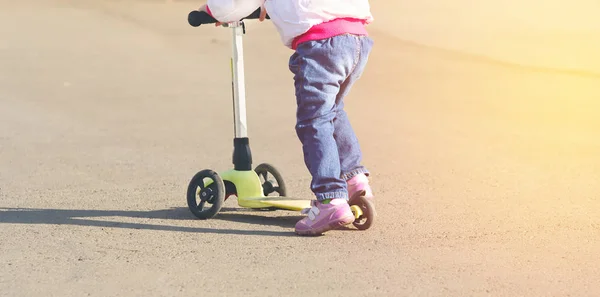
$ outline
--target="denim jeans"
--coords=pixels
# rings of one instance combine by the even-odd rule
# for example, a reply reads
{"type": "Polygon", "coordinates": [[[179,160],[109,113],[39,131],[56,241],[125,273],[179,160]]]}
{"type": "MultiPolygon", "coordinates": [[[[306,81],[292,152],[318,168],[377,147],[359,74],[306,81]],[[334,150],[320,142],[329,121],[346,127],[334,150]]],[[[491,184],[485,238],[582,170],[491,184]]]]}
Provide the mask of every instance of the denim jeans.
{"type": "Polygon", "coordinates": [[[373,43],[369,37],[346,34],[325,39],[301,43],[289,60],[289,67],[294,76],[297,110],[296,132],[302,144],[304,161],[312,177],[311,189],[318,200],[341,198],[349,199],[345,181],[360,173],[369,174],[368,170],[361,165],[362,153],[357,139],[344,108],[344,99],[353,85],[360,77],[366,65],[373,43]]]}

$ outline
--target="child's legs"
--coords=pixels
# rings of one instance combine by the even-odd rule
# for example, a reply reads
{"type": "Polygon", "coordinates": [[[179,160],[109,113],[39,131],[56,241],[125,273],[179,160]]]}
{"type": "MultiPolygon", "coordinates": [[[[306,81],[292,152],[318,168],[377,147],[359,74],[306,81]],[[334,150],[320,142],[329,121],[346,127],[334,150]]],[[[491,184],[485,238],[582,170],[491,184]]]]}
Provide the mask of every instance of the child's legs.
{"type": "Polygon", "coordinates": [[[335,129],[334,120],[337,116],[336,103],[341,85],[346,79],[357,64],[357,52],[359,45],[355,37],[348,35],[343,35],[323,40],[305,42],[300,45],[290,59],[290,69],[294,74],[297,104],[298,105],[296,131],[302,145],[305,163],[312,176],[311,188],[318,200],[337,198],[347,198],[346,182],[341,177],[340,160],[337,143],[334,134],[335,129]]]}
{"type": "Polygon", "coordinates": [[[340,176],[343,180],[347,180],[358,174],[363,173],[368,174],[367,169],[361,164],[362,158],[362,154],[358,140],[355,134],[345,111],[340,109],[337,112],[334,122],[335,131],[334,136],[337,145],[340,165],[340,176]]]}
{"type": "Polygon", "coordinates": [[[358,140],[348,118],[347,114],[344,110],[344,99],[354,84],[361,76],[367,63],[368,59],[373,43],[371,39],[367,37],[357,37],[360,43],[359,56],[353,70],[341,85],[340,90],[336,99],[336,117],[334,121],[335,130],[334,135],[338,148],[338,152],[340,160],[341,178],[347,180],[361,173],[368,175],[369,173],[365,167],[361,165],[362,158],[362,154],[358,140]]]}

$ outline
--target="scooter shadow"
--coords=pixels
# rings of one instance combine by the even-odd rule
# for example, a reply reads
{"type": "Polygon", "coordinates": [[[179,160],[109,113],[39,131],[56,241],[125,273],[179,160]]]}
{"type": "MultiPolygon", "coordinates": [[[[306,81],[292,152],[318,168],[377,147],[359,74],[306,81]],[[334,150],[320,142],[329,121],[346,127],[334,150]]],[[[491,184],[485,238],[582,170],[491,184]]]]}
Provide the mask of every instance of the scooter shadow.
{"type": "Polygon", "coordinates": [[[249,224],[263,225],[267,225],[293,229],[296,223],[304,217],[301,215],[271,216],[267,216],[265,215],[276,211],[270,210],[251,210],[240,208],[222,208],[221,211],[212,219],[219,220],[230,221],[249,224]]]}
{"type": "Polygon", "coordinates": [[[103,220],[99,217],[122,217],[146,219],[192,221],[197,220],[187,208],[175,208],[145,211],[101,210],[69,209],[10,208],[0,208],[0,224],[39,224],[85,226],[90,227],[119,228],[198,233],[270,236],[298,236],[293,232],[294,223],[302,217],[288,216],[269,217],[261,216],[259,211],[256,215],[240,212],[236,208],[229,209],[225,208],[211,220],[223,220],[244,223],[276,226],[291,229],[288,231],[220,229],[171,225],[154,224],[134,222],[124,222],[103,220]]]}

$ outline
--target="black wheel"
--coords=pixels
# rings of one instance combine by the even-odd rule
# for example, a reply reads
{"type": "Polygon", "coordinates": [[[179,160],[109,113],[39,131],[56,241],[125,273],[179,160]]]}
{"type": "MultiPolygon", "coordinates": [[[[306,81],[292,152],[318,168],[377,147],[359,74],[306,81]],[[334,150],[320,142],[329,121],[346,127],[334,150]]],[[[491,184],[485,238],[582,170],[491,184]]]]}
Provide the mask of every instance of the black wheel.
{"type": "Polygon", "coordinates": [[[190,211],[197,217],[201,219],[208,219],[214,217],[222,207],[225,195],[225,187],[222,178],[214,171],[207,169],[199,172],[192,178],[189,184],[187,192],[187,200],[190,211]],[[205,181],[212,181],[211,185],[205,186],[205,181]]]}
{"type": "Polygon", "coordinates": [[[356,219],[353,224],[357,229],[362,230],[366,230],[370,228],[373,223],[375,216],[375,209],[373,204],[371,201],[364,197],[364,190],[363,193],[357,193],[350,199],[349,204],[358,206],[362,210],[363,214],[356,219]]]}
{"type": "Polygon", "coordinates": [[[271,165],[266,163],[262,163],[257,166],[255,170],[261,180],[261,184],[263,189],[263,195],[268,196],[271,194],[276,193],[280,196],[286,196],[286,189],[284,181],[281,175],[277,169],[271,165]]]}

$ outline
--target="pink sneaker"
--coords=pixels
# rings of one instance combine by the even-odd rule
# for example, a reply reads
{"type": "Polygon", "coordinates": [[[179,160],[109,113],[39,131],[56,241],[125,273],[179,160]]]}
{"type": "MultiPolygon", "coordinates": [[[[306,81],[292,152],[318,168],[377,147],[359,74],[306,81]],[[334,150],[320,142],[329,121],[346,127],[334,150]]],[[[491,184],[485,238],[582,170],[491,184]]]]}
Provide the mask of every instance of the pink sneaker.
{"type": "Polygon", "coordinates": [[[358,174],[347,181],[347,186],[348,196],[351,197],[356,193],[363,190],[366,192],[365,197],[369,199],[373,199],[374,197],[370,186],[368,177],[364,174],[358,174]]]}
{"type": "Polygon", "coordinates": [[[332,199],[328,204],[324,204],[318,201],[312,201],[311,203],[312,207],[302,211],[308,215],[298,222],[295,227],[296,233],[300,235],[319,235],[324,232],[337,228],[341,226],[350,224],[354,222],[355,218],[346,200],[344,199],[332,199]]]}

